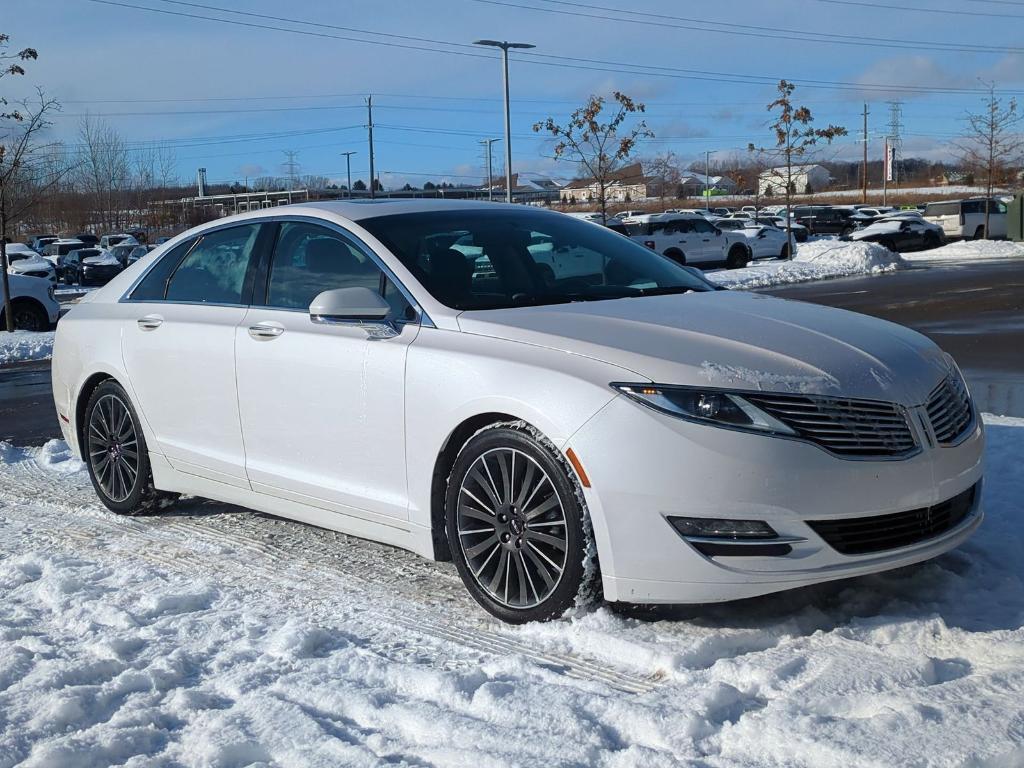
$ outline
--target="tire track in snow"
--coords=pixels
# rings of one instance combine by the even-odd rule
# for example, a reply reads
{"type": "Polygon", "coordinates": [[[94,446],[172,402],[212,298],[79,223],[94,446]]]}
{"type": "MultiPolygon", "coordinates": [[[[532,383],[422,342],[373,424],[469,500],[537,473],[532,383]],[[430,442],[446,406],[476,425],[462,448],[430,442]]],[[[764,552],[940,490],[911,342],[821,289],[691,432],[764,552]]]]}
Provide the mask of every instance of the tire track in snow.
{"type": "Polygon", "coordinates": [[[43,468],[28,454],[23,460],[1,466],[0,514],[27,524],[21,536],[78,553],[87,548],[104,557],[123,556],[155,563],[162,568],[191,575],[202,574],[260,594],[268,584],[311,607],[326,618],[337,619],[341,608],[346,625],[354,624],[371,649],[387,657],[430,656],[433,663],[471,667],[479,665],[481,656],[521,655],[543,669],[572,679],[605,685],[619,692],[642,693],[656,689],[663,675],[657,670],[646,676],[610,666],[606,661],[544,648],[536,638],[518,637],[517,631],[484,617],[449,564],[431,563],[411,553],[342,534],[199,499],[182,500],[166,513],[140,517],[119,517],[102,510],[84,473],[59,473],[43,468]],[[40,506],[58,517],[57,526],[38,516],[40,506]],[[419,641],[409,648],[411,636],[419,641]]]}

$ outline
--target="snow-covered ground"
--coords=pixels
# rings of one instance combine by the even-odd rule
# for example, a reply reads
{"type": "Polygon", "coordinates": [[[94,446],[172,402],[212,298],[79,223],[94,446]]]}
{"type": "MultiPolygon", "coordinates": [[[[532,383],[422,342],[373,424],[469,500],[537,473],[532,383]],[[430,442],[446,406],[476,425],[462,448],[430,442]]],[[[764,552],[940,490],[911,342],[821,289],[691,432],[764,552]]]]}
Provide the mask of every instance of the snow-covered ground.
{"type": "Polygon", "coordinates": [[[12,333],[0,330],[0,365],[33,360],[45,360],[51,358],[54,338],[54,332],[42,332],[16,331],[12,333]]]}
{"type": "Polygon", "coordinates": [[[799,244],[794,259],[786,261],[758,261],[745,269],[729,270],[708,273],[706,277],[722,286],[734,289],[749,289],[855,275],[882,274],[906,267],[906,263],[900,255],[893,253],[884,247],[873,243],[843,242],[836,239],[822,239],[799,244]]]}
{"type": "Polygon", "coordinates": [[[979,766],[1005,768],[1024,765],[1024,471],[1024,420],[990,417],[984,496],[988,517],[971,542],[937,560],[903,570],[729,605],[668,610],[650,616],[624,615],[602,607],[555,623],[513,629],[491,621],[467,597],[451,565],[430,563],[388,547],[214,503],[183,500],[160,515],[126,519],[106,513],[97,503],[80,464],[56,441],[39,450],[0,446],[0,766],[436,765],[455,766],[836,766],[979,766]]]}
{"type": "Polygon", "coordinates": [[[970,261],[971,260],[1024,257],[1024,243],[992,240],[963,240],[953,242],[941,247],[931,250],[904,254],[904,259],[914,262],[922,262],[952,260],[970,261]]]}

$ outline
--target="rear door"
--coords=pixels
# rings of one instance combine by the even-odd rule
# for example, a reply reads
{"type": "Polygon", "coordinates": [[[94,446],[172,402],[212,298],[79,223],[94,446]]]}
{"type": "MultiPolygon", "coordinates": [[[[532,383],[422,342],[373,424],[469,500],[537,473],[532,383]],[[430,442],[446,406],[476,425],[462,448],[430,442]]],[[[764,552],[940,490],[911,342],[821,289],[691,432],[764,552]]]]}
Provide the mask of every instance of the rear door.
{"type": "Polygon", "coordinates": [[[688,261],[695,262],[715,262],[724,260],[726,248],[728,241],[724,234],[710,222],[700,217],[691,221],[695,236],[699,241],[697,256],[691,260],[688,256],[688,261]]]}
{"type": "Polygon", "coordinates": [[[148,423],[158,449],[176,470],[248,489],[236,390],[235,330],[247,312],[257,260],[272,236],[272,225],[251,223],[212,230],[173,249],[155,264],[127,298],[135,310],[123,326],[122,339],[124,361],[141,415],[148,423]]]}

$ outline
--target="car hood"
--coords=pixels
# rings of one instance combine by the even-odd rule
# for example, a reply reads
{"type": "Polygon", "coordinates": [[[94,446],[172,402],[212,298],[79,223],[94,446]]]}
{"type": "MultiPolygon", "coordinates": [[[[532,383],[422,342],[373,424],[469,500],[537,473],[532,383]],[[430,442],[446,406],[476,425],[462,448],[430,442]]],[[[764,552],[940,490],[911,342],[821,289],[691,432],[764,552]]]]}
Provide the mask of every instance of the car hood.
{"type": "Polygon", "coordinates": [[[945,356],[929,339],[905,327],[847,311],[742,292],[718,291],[667,296],[623,299],[498,310],[462,312],[458,321],[464,332],[552,348],[597,359],[626,369],[640,379],[671,384],[868,398],[918,406],[950,368],[945,356]]]}
{"type": "Polygon", "coordinates": [[[45,270],[52,268],[51,262],[35,254],[31,256],[11,261],[9,267],[11,271],[16,272],[33,271],[42,269],[45,270]]]}

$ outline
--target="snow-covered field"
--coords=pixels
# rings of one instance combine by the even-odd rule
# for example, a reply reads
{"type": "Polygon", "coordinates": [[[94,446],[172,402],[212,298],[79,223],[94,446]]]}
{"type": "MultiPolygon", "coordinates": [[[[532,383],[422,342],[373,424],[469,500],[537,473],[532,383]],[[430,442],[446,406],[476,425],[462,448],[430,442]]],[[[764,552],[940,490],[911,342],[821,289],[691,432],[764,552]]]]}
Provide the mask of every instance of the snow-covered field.
{"type": "Polygon", "coordinates": [[[929,261],[995,259],[1024,257],[1024,243],[1006,241],[970,240],[954,241],[939,248],[926,251],[904,254],[904,259],[914,262],[925,262],[929,261]]]}
{"type": "Polygon", "coordinates": [[[0,365],[33,360],[45,360],[51,358],[54,338],[54,332],[40,332],[18,331],[11,333],[0,331],[0,365]]]}
{"type": "Polygon", "coordinates": [[[899,571],[728,605],[668,610],[652,615],[623,615],[603,607],[555,623],[511,629],[489,620],[466,595],[454,570],[387,547],[218,504],[190,500],[150,517],[118,518],[99,507],[81,467],[58,441],[31,451],[0,445],[0,766],[302,765],[586,766],[981,766],[999,768],[1024,765],[1024,470],[1024,420],[988,417],[986,522],[967,545],[932,562],[899,571]]]}

